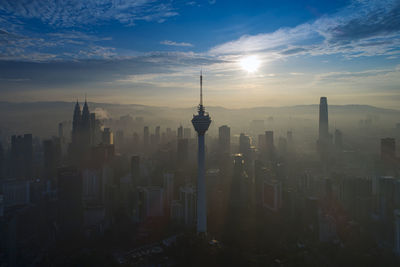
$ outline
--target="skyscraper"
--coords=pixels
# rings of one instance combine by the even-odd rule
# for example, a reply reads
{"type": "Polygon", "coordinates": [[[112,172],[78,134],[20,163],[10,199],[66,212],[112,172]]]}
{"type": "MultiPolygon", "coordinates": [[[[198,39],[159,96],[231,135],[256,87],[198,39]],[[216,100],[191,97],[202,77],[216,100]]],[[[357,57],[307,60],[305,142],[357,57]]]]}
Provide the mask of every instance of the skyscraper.
{"type": "Polygon", "coordinates": [[[327,142],[329,138],[328,119],[328,108],[327,99],[326,97],[322,97],[320,98],[319,115],[319,141],[322,142],[327,143],[327,142]]]}
{"type": "Polygon", "coordinates": [[[177,136],[178,139],[182,139],[183,137],[183,129],[182,125],[178,127],[178,131],[177,136]]]}
{"type": "Polygon", "coordinates": [[[221,153],[225,153],[230,154],[230,128],[226,125],[222,125],[224,126],[219,127],[219,149],[221,153]]]}
{"type": "Polygon", "coordinates": [[[143,144],[146,149],[149,144],[150,138],[149,127],[147,126],[144,127],[143,136],[143,144]]]}
{"type": "Polygon", "coordinates": [[[206,113],[203,105],[202,86],[202,72],[200,75],[200,103],[198,107],[198,114],[193,116],[192,123],[198,135],[198,170],[197,193],[197,232],[202,234],[206,234],[207,228],[207,213],[206,209],[205,174],[205,133],[208,129],[211,122],[210,116],[206,113]]]}

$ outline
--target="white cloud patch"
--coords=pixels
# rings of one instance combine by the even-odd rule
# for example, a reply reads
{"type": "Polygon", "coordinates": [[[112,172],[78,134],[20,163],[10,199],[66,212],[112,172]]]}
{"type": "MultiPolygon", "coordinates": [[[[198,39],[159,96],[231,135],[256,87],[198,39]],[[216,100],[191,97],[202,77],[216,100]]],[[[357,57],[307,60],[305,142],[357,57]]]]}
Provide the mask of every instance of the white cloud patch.
{"type": "Polygon", "coordinates": [[[215,46],[209,52],[214,55],[238,55],[246,53],[255,53],[278,54],[284,57],[302,54],[313,55],[340,54],[350,57],[397,54],[400,46],[400,2],[397,0],[375,0],[373,1],[354,1],[351,5],[336,13],[330,16],[324,16],[313,22],[301,24],[293,28],[282,28],[270,33],[262,33],[255,35],[245,35],[236,40],[215,46]]]}
{"type": "Polygon", "coordinates": [[[176,42],[168,40],[163,40],[165,41],[161,41],[160,44],[161,44],[169,46],[186,47],[192,47],[194,46],[190,43],[184,42],[176,42]]]}

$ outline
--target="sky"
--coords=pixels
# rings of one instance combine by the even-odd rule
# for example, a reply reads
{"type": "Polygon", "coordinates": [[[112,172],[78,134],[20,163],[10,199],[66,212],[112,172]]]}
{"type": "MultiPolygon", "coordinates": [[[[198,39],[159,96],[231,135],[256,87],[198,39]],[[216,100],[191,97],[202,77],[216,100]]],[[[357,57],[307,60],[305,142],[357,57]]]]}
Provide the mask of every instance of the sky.
{"type": "Polygon", "coordinates": [[[400,109],[400,0],[348,0],[324,1],[320,0],[242,1],[223,1],[90,0],[0,0],[0,101],[64,101],[83,100],[85,93],[90,101],[98,102],[186,107],[198,104],[199,72],[203,72],[205,105],[238,108],[261,106],[285,106],[319,103],[319,96],[328,96],[328,104],[367,104],[382,107],[400,109]]]}

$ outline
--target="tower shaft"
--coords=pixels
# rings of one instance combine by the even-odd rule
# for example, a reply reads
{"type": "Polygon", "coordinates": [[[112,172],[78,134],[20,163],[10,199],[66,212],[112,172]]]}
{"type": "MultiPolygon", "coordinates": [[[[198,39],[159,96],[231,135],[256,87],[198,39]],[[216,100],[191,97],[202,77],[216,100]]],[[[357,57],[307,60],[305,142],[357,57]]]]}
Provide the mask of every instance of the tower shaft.
{"type": "Polygon", "coordinates": [[[205,139],[204,135],[198,134],[198,169],[197,192],[197,233],[207,233],[207,221],[206,200],[206,196],[205,173],[205,139]]]}

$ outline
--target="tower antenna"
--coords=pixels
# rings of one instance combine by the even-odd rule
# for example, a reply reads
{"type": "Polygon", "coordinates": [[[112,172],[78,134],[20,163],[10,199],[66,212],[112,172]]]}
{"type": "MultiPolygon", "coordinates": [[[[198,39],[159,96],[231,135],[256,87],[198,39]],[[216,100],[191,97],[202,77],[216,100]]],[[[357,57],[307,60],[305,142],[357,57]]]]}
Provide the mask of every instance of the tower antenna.
{"type": "Polygon", "coordinates": [[[203,106],[203,97],[202,82],[202,78],[203,80],[202,74],[202,70],[201,68],[200,77],[200,106],[203,106]]]}

